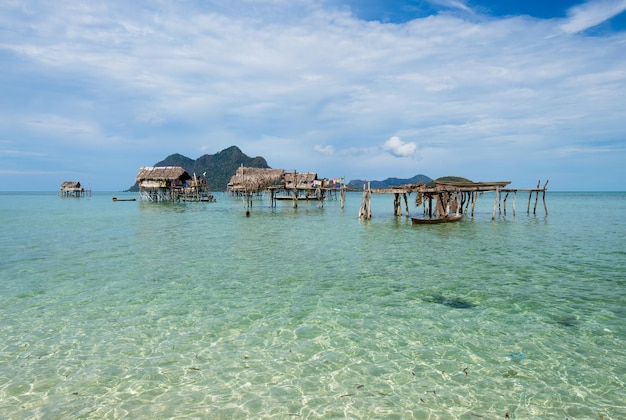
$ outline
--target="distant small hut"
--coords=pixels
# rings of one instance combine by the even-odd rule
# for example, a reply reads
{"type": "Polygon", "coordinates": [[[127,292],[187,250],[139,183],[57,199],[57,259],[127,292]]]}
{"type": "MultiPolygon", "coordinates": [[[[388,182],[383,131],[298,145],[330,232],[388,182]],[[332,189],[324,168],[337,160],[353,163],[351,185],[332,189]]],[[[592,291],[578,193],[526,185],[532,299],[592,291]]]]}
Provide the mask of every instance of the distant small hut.
{"type": "Polygon", "coordinates": [[[216,201],[210,192],[205,179],[199,178],[195,175],[191,176],[181,167],[167,166],[169,167],[141,167],[136,178],[141,199],[147,201],[216,201]]]}
{"type": "Polygon", "coordinates": [[[66,181],[61,184],[60,189],[60,195],[63,197],[83,197],[85,194],[85,190],[78,181],[66,181]]]}

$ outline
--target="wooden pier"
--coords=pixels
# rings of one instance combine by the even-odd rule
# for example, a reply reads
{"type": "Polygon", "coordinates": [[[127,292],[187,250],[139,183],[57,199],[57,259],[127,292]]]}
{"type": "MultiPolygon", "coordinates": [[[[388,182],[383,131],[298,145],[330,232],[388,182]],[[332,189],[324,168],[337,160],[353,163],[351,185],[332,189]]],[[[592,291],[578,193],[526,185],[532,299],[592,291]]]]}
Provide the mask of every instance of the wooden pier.
{"type": "Polygon", "coordinates": [[[535,200],[532,214],[536,214],[539,196],[541,193],[545,213],[547,217],[548,213],[545,197],[548,181],[541,188],[539,180],[535,188],[517,189],[506,188],[511,181],[481,182],[474,182],[434,181],[434,185],[416,184],[411,184],[383,189],[371,189],[368,184],[364,185],[362,205],[359,211],[359,218],[371,219],[371,194],[394,194],[394,215],[399,216],[403,215],[402,202],[405,207],[406,217],[409,217],[408,195],[415,193],[415,206],[423,206],[424,215],[430,218],[437,217],[447,217],[453,213],[474,215],[475,207],[478,196],[484,193],[496,193],[492,213],[492,220],[495,219],[496,213],[504,211],[505,215],[508,196],[513,193],[512,211],[514,216],[516,215],[516,201],[518,192],[529,192],[527,211],[530,215],[530,208],[533,194],[535,194],[535,200]],[[505,195],[502,203],[502,194],[505,195]]]}

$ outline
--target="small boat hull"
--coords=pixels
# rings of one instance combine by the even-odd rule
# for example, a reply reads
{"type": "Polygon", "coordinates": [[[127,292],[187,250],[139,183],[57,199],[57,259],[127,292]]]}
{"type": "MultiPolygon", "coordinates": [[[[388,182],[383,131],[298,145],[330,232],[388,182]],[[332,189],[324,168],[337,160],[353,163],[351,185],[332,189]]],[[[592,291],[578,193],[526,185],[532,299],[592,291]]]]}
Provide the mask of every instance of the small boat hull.
{"type": "Polygon", "coordinates": [[[462,219],[463,214],[458,214],[460,215],[455,215],[435,218],[427,219],[412,217],[411,216],[412,224],[434,224],[449,223],[458,221],[462,219]]]}

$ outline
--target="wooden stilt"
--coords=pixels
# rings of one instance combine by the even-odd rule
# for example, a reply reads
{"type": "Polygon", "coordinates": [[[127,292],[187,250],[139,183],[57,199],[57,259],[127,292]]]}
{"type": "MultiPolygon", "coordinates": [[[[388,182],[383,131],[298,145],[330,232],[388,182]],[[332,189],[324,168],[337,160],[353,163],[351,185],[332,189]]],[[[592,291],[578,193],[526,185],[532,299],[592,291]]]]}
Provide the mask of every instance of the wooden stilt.
{"type": "Polygon", "coordinates": [[[342,184],[340,191],[340,205],[341,209],[344,209],[345,203],[346,193],[346,189],[342,184]]]}
{"type": "MultiPolygon", "coordinates": [[[[538,201],[539,192],[538,190],[536,191],[536,195],[535,202],[533,212],[534,216],[536,214],[536,210],[538,201]]],[[[541,186],[540,185],[540,179],[537,184],[537,189],[541,186]]]]}
{"type": "Polygon", "coordinates": [[[513,215],[515,218],[516,214],[516,201],[517,191],[514,191],[513,203],[512,204],[513,215]]]}
{"type": "Polygon", "coordinates": [[[408,198],[407,193],[403,193],[403,200],[404,198],[405,207],[406,217],[409,217],[409,211],[408,198]]]}
{"type": "Polygon", "coordinates": [[[479,193],[475,191],[473,192],[472,193],[472,205],[471,216],[473,217],[474,215],[475,207],[477,199],[477,194],[479,193]]]}
{"type": "Polygon", "coordinates": [[[371,211],[370,207],[371,203],[371,194],[370,185],[369,182],[366,186],[364,183],[364,188],[362,202],[359,212],[359,218],[371,219],[371,211]]]}
{"type": "Polygon", "coordinates": [[[506,204],[509,194],[509,192],[506,192],[505,196],[503,200],[503,212],[505,216],[506,214],[506,204]]]}
{"type": "Polygon", "coordinates": [[[494,204],[492,212],[492,220],[495,220],[496,210],[497,206],[499,202],[499,188],[496,188],[495,191],[495,195],[494,204]]]}
{"type": "Polygon", "coordinates": [[[544,183],[542,198],[543,203],[546,217],[548,215],[548,211],[545,199],[546,191],[549,180],[547,180],[545,184],[544,183]]]}
{"type": "Polygon", "coordinates": [[[394,204],[393,202],[394,210],[394,215],[397,216],[399,215],[398,206],[399,208],[399,195],[398,193],[394,193],[394,204]]]}

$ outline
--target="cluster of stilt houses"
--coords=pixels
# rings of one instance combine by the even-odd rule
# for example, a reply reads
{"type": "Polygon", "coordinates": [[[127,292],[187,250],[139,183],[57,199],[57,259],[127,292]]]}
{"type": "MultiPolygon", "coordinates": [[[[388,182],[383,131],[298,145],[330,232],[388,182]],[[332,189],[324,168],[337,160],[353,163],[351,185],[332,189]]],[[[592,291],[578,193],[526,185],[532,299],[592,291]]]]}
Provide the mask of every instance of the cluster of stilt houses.
{"type": "MultiPolygon", "coordinates": [[[[363,187],[363,195],[358,217],[362,219],[372,218],[371,203],[372,194],[393,194],[394,215],[411,217],[415,224],[418,218],[410,216],[409,197],[414,194],[415,207],[422,207],[422,220],[427,222],[457,220],[463,215],[473,216],[478,196],[487,193],[494,193],[492,220],[499,213],[507,213],[507,201],[512,198],[511,209],[514,217],[517,211],[516,205],[519,192],[529,193],[525,212],[536,214],[540,195],[546,217],[548,213],[546,202],[547,180],[542,187],[540,180],[534,188],[517,189],[509,188],[510,181],[483,182],[436,180],[428,184],[409,184],[382,189],[372,189],[367,182],[363,187]]],[[[278,201],[289,201],[296,209],[300,201],[314,201],[322,208],[326,199],[339,199],[343,210],[348,188],[341,178],[319,178],[316,172],[286,171],[282,169],[247,167],[241,166],[231,178],[227,188],[227,194],[242,199],[246,208],[251,209],[254,201],[267,198],[269,207],[276,207],[278,201]]],[[[168,202],[190,201],[195,202],[214,202],[215,198],[208,186],[205,178],[189,174],[183,167],[168,166],[164,167],[141,167],[136,177],[140,198],[145,201],[168,202]]],[[[63,197],[81,197],[91,194],[91,190],[84,188],[78,181],[66,181],[61,184],[59,195],[63,197]]]]}
{"type": "Polygon", "coordinates": [[[338,193],[342,207],[345,201],[346,186],[343,182],[343,178],[319,179],[316,173],[308,172],[286,171],[282,169],[259,168],[243,167],[238,168],[236,173],[231,179],[228,185],[227,192],[234,196],[242,197],[247,207],[251,209],[254,198],[268,196],[269,207],[276,207],[277,201],[288,200],[292,202],[294,207],[298,207],[298,201],[317,201],[321,208],[326,199],[337,199],[338,193]]]}
{"type": "MultiPolygon", "coordinates": [[[[394,194],[394,215],[410,217],[409,200],[410,194],[415,194],[414,202],[416,207],[422,207],[423,219],[440,220],[460,215],[473,215],[478,197],[485,193],[495,193],[492,218],[503,211],[506,215],[508,198],[512,197],[512,212],[515,217],[518,191],[528,193],[527,213],[530,214],[533,194],[535,199],[532,211],[536,215],[539,198],[541,194],[545,214],[548,214],[545,198],[548,181],[542,187],[538,181],[536,188],[518,189],[509,188],[510,181],[484,182],[438,180],[428,184],[410,184],[383,189],[373,189],[366,183],[363,188],[363,197],[358,217],[364,219],[371,219],[371,194],[394,194]]],[[[245,207],[251,208],[254,200],[267,198],[269,207],[275,207],[278,201],[289,200],[295,209],[302,200],[317,202],[322,208],[326,199],[341,199],[341,208],[344,207],[347,188],[342,178],[320,179],[315,172],[287,171],[280,169],[245,167],[241,166],[231,178],[227,188],[227,193],[243,200],[245,207]]],[[[216,201],[204,179],[195,175],[191,176],[182,167],[141,167],[136,179],[141,199],[149,201],[216,201]]]]}

